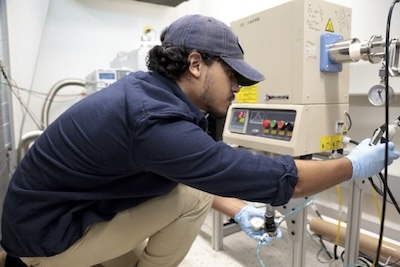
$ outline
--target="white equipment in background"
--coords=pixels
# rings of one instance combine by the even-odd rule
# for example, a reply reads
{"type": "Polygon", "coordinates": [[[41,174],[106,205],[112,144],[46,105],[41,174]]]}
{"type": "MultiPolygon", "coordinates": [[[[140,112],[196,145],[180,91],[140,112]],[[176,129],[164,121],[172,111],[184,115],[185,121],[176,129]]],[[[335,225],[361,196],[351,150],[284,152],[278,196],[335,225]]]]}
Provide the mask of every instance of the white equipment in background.
{"type": "Polygon", "coordinates": [[[139,47],[129,52],[119,52],[116,57],[110,64],[110,69],[99,69],[95,70],[89,74],[86,78],[86,88],[89,93],[93,93],[102,89],[110,85],[119,79],[125,76],[133,71],[147,71],[146,60],[147,55],[150,49],[159,43],[155,40],[157,36],[156,32],[151,26],[146,26],[143,28],[143,32],[140,39],[139,47]]]}
{"type": "MultiPolygon", "coordinates": [[[[374,64],[379,63],[385,55],[385,41],[379,36],[373,36],[367,41],[362,42],[355,38],[350,38],[351,20],[351,12],[349,8],[321,0],[291,0],[291,1],[236,21],[231,24],[232,28],[238,35],[245,52],[245,59],[267,76],[266,80],[256,85],[243,87],[228,111],[223,134],[223,142],[258,151],[272,156],[284,154],[306,159],[314,154],[335,151],[343,148],[342,138],[346,131],[346,116],[349,98],[349,66],[341,63],[356,62],[361,59],[374,64]]],[[[362,203],[362,181],[353,181],[349,186],[348,212],[344,264],[353,265],[357,263],[359,251],[359,233],[361,217],[360,203],[362,203]]],[[[304,232],[306,224],[306,210],[287,222],[291,241],[292,267],[305,267],[304,232]]],[[[388,45],[389,62],[384,62],[391,77],[400,76],[399,61],[400,41],[395,37],[388,45]]],[[[385,79],[384,66],[379,73],[382,85],[373,87],[368,94],[370,100],[373,105],[384,105],[383,86],[385,79]]],[[[217,250],[221,248],[221,237],[227,233],[220,231],[221,219],[214,214],[214,225],[213,248],[217,250]]],[[[291,199],[288,204],[276,209],[285,214],[284,206],[300,206],[291,199]]],[[[389,88],[388,96],[394,96],[393,92],[389,88]]]]}
{"type": "Polygon", "coordinates": [[[349,65],[344,65],[337,72],[321,72],[320,67],[320,40],[324,34],[330,34],[332,41],[337,34],[346,39],[350,38],[351,20],[351,9],[339,5],[319,0],[306,1],[302,0],[294,0],[234,22],[230,24],[238,36],[245,53],[245,59],[266,75],[266,80],[253,86],[242,87],[236,98],[236,102],[232,104],[228,112],[223,137],[225,142],[270,153],[300,156],[334,150],[342,148],[342,135],[345,129],[346,110],[348,112],[349,78],[349,65]],[[289,19],[286,14],[292,14],[289,19]]]}
{"type": "Polygon", "coordinates": [[[98,69],[93,71],[86,77],[86,87],[88,94],[93,93],[102,89],[110,85],[119,79],[127,75],[132,71],[128,69],[98,69]]]}
{"type": "Polygon", "coordinates": [[[133,50],[129,52],[119,52],[114,60],[110,63],[110,67],[113,68],[128,68],[135,71],[141,70],[142,71],[147,71],[146,60],[147,55],[152,46],[144,46],[137,49],[133,50]]]}
{"type": "Polygon", "coordinates": [[[145,26],[143,30],[138,48],[133,50],[129,52],[119,52],[114,60],[110,64],[110,68],[127,68],[133,71],[147,71],[148,69],[146,65],[146,61],[147,55],[150,49],[160,42],[156,41],[157,35],[156,31],[150,26],[145,26]]]}
{"type": "MultiPolygon", "coordinates": [[[[266,80],[253,86],[244,86],[237,95],[236,100],[228,110],[223,133],[223,142],[274,156],[285,155],[307,159],[316,153],[342,149],[342,136],[346,129],[345,121],[349,98],[349,65],[342,65],[331,69],[328,63],[324,65],[322,71],[320,65],[323,57],[321,43],[350,38],[351,20],[351,9],[343,6],[321,0],[293,0],[233,22],[230,26],[238,36],[245,53],[245,60],[266,75],[266,80]]],[[[305,230],[307,223],[307,210],[303,209],[287,221],[291,250],[291,267],[305,267],[305,230]]],[[[275,208],[284,214],[291,209],[302,205],[303,200],[290,200],[287,205],[275,208]]],[[[214,249],[220,249],[221,242],[214,242],[214,249]]],[[[225,233],[216,233],[216,238],[220,238],[225,233]]],[[[221,224],[215,218],[216,228],[221,224]]]]}

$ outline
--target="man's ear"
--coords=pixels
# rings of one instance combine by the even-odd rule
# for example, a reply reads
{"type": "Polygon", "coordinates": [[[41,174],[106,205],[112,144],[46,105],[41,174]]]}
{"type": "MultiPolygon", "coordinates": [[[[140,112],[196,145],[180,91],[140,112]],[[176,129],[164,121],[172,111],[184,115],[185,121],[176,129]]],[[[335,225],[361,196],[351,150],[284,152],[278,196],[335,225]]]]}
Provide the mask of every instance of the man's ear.
{"type": "Polygon", "coordinates": [[[203,61],[201,54],[197,52],[191,52],[188,56],[189,65],[188,70],[195,78],[199,78],[200,77],[203,61]]]}

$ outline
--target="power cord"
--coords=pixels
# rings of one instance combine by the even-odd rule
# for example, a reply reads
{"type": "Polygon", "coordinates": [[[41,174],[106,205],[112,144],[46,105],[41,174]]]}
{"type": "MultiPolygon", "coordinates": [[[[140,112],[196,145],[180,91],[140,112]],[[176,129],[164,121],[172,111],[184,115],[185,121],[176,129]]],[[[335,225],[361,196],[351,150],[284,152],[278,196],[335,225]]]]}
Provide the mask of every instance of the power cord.
{"type": "Polygon", "coordinates": [[[35,116],[31,110],[29,109],[28,105],[25,104],[22,99],[18,92],[17,93],[14,89],[15,87],[19,88],[13,84],[12,80],[9,76],[5,70],[5,68],[2,61],[0,59],[0,68],[1,72],[7,83],[11,91],[20,103],[22,108],[22,111],[30,116],[32,120],[39,129],[40,127],[39,119],[35,117],[35,116]]]}
{"type": "MultiPolygon", "coordinates": [[[[389,55],[390,33],[390,25],[393,11],[394,7],[400,0],[395,0],[391,5],[388,15],[386,28],[385,59],[385,93],[386,91],[385,100],[385,124],[386,128],[385,130],[386,136],[386,140],[389,140],[389,79],[389,55]]],[[[374,267],[380,267],[379,261],[383,239],[384,226],[385,222],[386,210],[386,203],[388,188],[388,142],[385,142],[386,146],[385,153],[385,173],[383,181],[383,188],[384,192],[383,193],[382,214],[381,221],[379,238],[375,260],[374,267]]]]}

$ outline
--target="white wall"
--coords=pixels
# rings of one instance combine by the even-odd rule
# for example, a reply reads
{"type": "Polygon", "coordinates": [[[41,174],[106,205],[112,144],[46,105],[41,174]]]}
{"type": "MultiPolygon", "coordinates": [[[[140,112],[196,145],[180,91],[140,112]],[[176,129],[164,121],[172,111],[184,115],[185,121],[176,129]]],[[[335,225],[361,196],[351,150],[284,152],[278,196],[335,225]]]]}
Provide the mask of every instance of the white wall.
{"type": "MultiPolygon", "coordinates": [[[[199,13],[217,17],[228,24],[233,21],[284,2],[286,0],[270,0],[266,1],[254,0],[190,0],[174,8],[126,0],[7,0],[11,70],[11,76],[20,87],[45,93],[58,81],[68,78],[84,79],[86,75],[95,69],[108,67],[119,51],[130,51],[138,47],[144,25],[151,25],[159,34],[166,25],[184,14],[199,13]]],[[[369,87],[379,82],[376,70],[381,66],[365,63],[352,63],[351,85],[350,90],[354,95],[362,95],[350,98],[350,111],[353,121],[353,129],[349,134],[358,140],[371,136],[373,130],[383,123],[383,109],[371,107],[365,100],[369,87]]],[[[362,40],[368,39],[373,34],[385,35],[386,17],[392,0],[329,0],[332,2],[352,8],[352,35],[362,40]]],[[[14,120],[16,141],[22,133],[37,129],[30,118],[26,118],[21,132],[22,110],[14,98],[14,120]]],[[[79,98],[65,97],[64,101],[60,96],[52,107],[50,121],[79,98]]],[[[40,118],[44,97],[31,96],[29,106],[36,117],[40,118]]],[[[397,117],[400,113],[399,96],[396,97],[390,116],[397,117]]],[[[392,36],[400,36],[400,23],[392,23],[392,36]]],[[[391,166],[391,173],[400,177],[400,161],[391,166]]],[[[78,93],[82,88],[66,88],[59,94],[78,93]]],[[[397,22],[400,15],[398,7],[393,14],[393,21],[397,22]]],[[[400,93],[400,78],[397,78],[395,90],[397,95],[400,93]]],[[[400,137],[396,136],[394,141],[400,149],[400,137]]],[[[400,192],[400,182],[395,182],[393,186],[400,192]]],[[[21,92],[23,99],[28,102],[27,93],[21,92]]],[[[396,194],[400,201],[400,194],[396,194]]]]}
{"type": "MultiPolygon", "coordinates": [[[[216,17],[229,24],[233,21],[287,1],[288,0],[271,0],[267,1],[251,0],[188,0],[175,8],[150,4],[128,0],[44,0],[25,1],[21,0],[7,1],[10,39],[11,75],[20,87],[46,93],[58,81],[68,78],[83,78],[93,70],[99,68],[107,68],[118,52],[123,51],[127,52],[137,48],[144,25],[151,25],[158,33],[175,18],[188,13],[201,13],[216,17]]],[[[385,35],[386,17],[391,1],[371,0],[366,1],[360,0],[347,1],[343,0],[330,0],[336,3],[351,7],[353,15],[352,35],[362,40],[368,39],[373,34],[385,35]]],[[[353,94],[365,94],[370,86],[379,82],[377,74],[380,64],[374,65],[367,63],[353,63],[350,89],[353,94]]],[[[40,118],[43,99],[31,96],[29,105],[36,117],[40,118]]],[[[73,102],[72,98],[64,98],[60,104],[55,103],[51,110],[54,118],[73,102]]],[[[14,103],[15,126],[16,140],[18,140],[21,127],[21,108],[14,103]]],[[[22,133],[37,128],[28,117],[24,122],[22,133]]],[[[392,34],[400,35],[400,25],[392,22],[392,34]]],[[[76,93],[78,89],[66,88],[62,93],[76,93]]],[[[396,89],[400,91],[400,79],[393,80],[396,89]]],[[[27,102],[26,92],[21,94],[27,102]]],[[[400,13],[395,8],[394,17],[400,13]]]]}
{"type": "MultiPolygon", "coordinates": [[[[125,0],[116,1],[106,0],[36,0],[32,1],[14,0],[7,2],[8,10],[10,39],[11,75],[20,87],[47,93],[56,82],[68,78],[77,78],[84,79],[86,75],[95,69],[102,68],[108,68],[110,63],[120,51],[130,51],[137,48],[144,25],[150,25],[159,32],[175,18],[180,16],[187,12],[195,12],[199,9],[197,1],[185,2],[177,8],[173,8],[125,0]]],[[[36,117],[40,118],[44,95],[40,97],[31,97],[29,105],[36,117]]],[[[16,140],[18,140],[21,127],[21,108],[15,104],[14,109],[16,140]]],[[[52,107],[53,118],[57,116],[65,107],[71,105],[73,101],[60,104],[59,111],[56,103],[52,107]]],[[[24,124],[23,133],[37,128],[28,117],[24,124]]],[[[79,90],[66,87],[61,93],[75,93],[79,90]]],[[[28,101],[26,93],[21,93],[25,100],[28,101]]],[[[56,99],[65,102],[62,98],[56,99]]],[[[64,98],[70,100],[74,98],[64,98]]]]}

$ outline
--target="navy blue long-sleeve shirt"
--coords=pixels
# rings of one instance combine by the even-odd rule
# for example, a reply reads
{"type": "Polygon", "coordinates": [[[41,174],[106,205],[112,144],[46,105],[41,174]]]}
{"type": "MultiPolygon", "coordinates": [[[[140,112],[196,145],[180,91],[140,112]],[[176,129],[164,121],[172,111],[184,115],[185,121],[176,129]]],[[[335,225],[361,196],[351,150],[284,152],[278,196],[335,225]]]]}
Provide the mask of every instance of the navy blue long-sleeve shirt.
{"type": "Polygon", "coordinates": [[[56,119],[36,141],[18,166],[10,182],[4,204],[2,220],[2,246],[11,256],[50,256],[64,251],[81,237],[88,226],[97,222],[110,220],[120,211],[133,207],[146,200],[169,192],[180,183],[218,195],[235,197],[246,200],[282,205],[290,199],[298,180],[296,167],[292,158],[288,156],[270,158],[243,150],[236,150],[221,142],[216,142],[206,133],[207,121],[203,114],[187,97],[175,83],[155,73],[147,72],[135,72],[121,79],[109,87],[87,97],[74,105],[56,119]]]}

